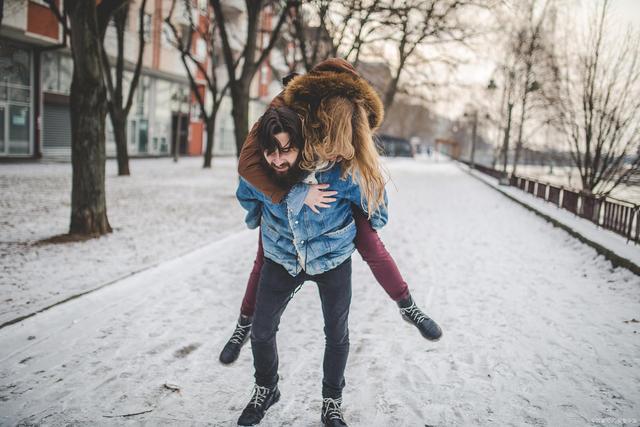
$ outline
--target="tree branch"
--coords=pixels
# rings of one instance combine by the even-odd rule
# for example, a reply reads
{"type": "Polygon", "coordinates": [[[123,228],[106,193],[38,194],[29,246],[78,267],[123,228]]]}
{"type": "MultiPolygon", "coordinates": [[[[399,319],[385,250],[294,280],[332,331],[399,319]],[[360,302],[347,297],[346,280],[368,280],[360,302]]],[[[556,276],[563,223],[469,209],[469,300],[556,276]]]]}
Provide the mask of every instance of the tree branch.
{"type": "Polygon", "coordinates": [[[145,45],[146,45],[144,38],[144,23],[145,9],[147,0],[143,0],[139,8],[138,21],[139,26],[138,31],[138,35],[139,47],[136,65],[133,76],[124,110],[127,116],[133,103],[133,97],[138,84],[139,78],[141,74],[145,45]]]}

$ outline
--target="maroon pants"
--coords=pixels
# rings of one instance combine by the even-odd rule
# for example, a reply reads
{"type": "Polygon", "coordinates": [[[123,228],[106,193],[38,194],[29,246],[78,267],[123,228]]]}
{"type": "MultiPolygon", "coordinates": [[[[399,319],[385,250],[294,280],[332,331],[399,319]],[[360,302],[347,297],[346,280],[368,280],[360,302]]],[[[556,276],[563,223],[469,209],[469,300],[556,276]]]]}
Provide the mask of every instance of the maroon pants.
{"type": "MultiPolygon", "coordinates": [[[[408,287],[401,275],[395,262],[361,210],[353,209],[353,215],[356,226],[355,246],[362,257],[369,266],[377,281],[394,301],[398,301],[408,297],[409,293],[408,287]]],[[[260,233],[257,253],[253,268],[250,274],[241,308],[241,314],[248,316],[252,316],[255,308],[256,294],[264,258],[261,237],[260,233]]]]}

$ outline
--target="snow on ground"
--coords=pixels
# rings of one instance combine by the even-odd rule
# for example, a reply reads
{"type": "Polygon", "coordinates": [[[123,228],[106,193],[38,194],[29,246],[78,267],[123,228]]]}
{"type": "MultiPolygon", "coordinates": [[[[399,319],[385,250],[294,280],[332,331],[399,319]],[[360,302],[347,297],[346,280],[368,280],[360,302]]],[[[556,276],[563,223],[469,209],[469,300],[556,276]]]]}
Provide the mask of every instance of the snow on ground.
{"type": "MultiPolygon", "coordinates": [[[[560,208],[554,204],[535,196],[516,187],[500,185],[498,179],[492,177],[475,170],[470,173],[502,192],[568,227],[590,241],[596,243],[623,258],[639,266],[640,266],[640,246],[620,235],[612,231],[599,227],[589,220],[580,217],[567,210],[560,208]]],[[[469,171],[468,167],[464,164],[463,169],[469,171]]]]}
{"type": "Polygon", "coordinates": [[[214,159],[213,170],[202,170],[200,158],[182,158],[176,165],[169,159],[145,159],[131,160],[132,177],[118,177],[115,161],[108,161],[106,186],[108,218],[115,232],[101,239],[62,245],[34,245],[36,241],[68,232],[70,209],[71,165],[67,163],[1,165],[0,170],[0,187],[2,194],[0,205],[0,263],[2,267],[0,281],[0,324],[35,311],[71,296],[92,289],[130,273],[168,259],[243,229],[241,208],[235,201],[234,159],[214,159]]]}
{"type": "MultiPolygon", "coordinates": [[[[640,317],[640,279],[625,269],[615,269],[592,249],[450,164],[395,160],[387,163],[395,183],[389,186],[391,223],[380,233],[421,306],[443,326],[444,336],[437,344],[425,341],[398,313],[358,255],[354,255],[351,349],[344,400],[345,416],[352,426],[522,426],[570,426],[601,425],[606,421],[635,426],[640,420],[640,344],[638,323],[629,322],[640,317]]],[[[0,330],[0,424],[196,425],[233,426],[252,389],[252,360],[248,344],[234,366],[220,366],[216,357],[233,328],[256,245],[256,232],[241,230],[241,213],[233,203],[218,194],[219,208],[234,211],[223,235],[199,249],[0,330]],[[181,391],[172,391],[163,384],[176,384],[181,391]]],[[[319,426],[321,366],[323,339],[319,299],[312,283],[305,284],[284,313],[279,335],[282,400],[271,408],[261,426],[319,426]]],[[[111,245],[110,241],[99,239],[96,246],[111,245]]],[[[226,169],[232,182],[232,168],[226,169]]]]}

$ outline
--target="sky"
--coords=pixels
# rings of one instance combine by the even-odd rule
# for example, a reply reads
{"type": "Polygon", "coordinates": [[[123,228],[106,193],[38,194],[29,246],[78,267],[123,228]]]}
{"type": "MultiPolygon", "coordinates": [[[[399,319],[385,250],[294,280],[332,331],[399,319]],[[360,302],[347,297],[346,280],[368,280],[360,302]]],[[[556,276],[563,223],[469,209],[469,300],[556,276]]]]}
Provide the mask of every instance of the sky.
{"type": "MultiPolygon", "coordinates": [[[[500,89],[493,92],[485,90],[502,56],[503,52],[500,48],[496,48],[496,42],[500,40],[499,33],[474,41],[474,51],[457,48],[449,48],[449,52],[453,51],[455,55],[465,58],[467,63],[460,65],[453,76],[447,76],[448,70],[441,69],[441,75],[435,76],[436,79],[450,78],[462,84],[457,88],[451,89],[447,88],[443,90],[442,96],[443,100],[430,106],[439,114],[452,119],[461,115],[470,104],[477,104],[485,107],[487,102],[500,102],[500,89]]],[[[640,0],[612,0],[609,24],[612,30],[623,29],[632,24],[635,28],[640,28],[640,0]]],[[[573,21],[577,26],[581,26],[585,29],[595,8],[601,2],[592,0],[566,0],[557,2],[565,15],[559,18],[559,22],[573,21]]]]}

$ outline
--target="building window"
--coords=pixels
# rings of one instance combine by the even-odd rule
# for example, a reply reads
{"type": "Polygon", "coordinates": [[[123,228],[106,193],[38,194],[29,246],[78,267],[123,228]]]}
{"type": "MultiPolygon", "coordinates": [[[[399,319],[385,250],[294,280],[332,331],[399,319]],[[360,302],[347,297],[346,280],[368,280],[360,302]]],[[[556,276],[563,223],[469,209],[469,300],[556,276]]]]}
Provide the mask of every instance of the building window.
{"type": "Polygon", "coordinates": [[[11,105],[9,107],[9,150],[9,154],[29,154],[30,132],[30,122],[29,118],[30,114],[30,107],[27,106],[11,105]]]}
{"type": "Polygon", "coordinates": [[[43,90],[47,92],[69,95],[70,91],[72,77],[73,63],[72,57],[55,52],[46,51],[42,53],[42,72],[43,90]]]}
{"type": "Polygon", "coordinates": [[[162,136],[164,137],[160,137],[160,152],[163,153],[168,153],[168,151],[169,151],[166,137],[162,136]]]}
{"type": "Polygon", "coordinates": [[[0,44],[0,80],[5,84],[26,86],[30,86],[30,56],[28,51],[4,42],[0,44]]]}
{"type": "Polygon", "coordinates": [[[190,120],[193,121],[198,121],[203,120],[203,118],[201,112],[200,104],[196,101],[195,101],[191,104],[190,109],[190,120]]]}
{"type": "Polygon", "coordinates": [[[31,52],[6,41],[0,39],[0,155],[14,154],[27,155],[31,153],[32,98],[31,75],[31,52]]]}
{"type": "Polygon", "coordinates": [[[165,22],[163,22],[162,25],[162,35],[161,40],[163,45],[168,46],[175,46],[176,44],[176,40],[174,36],[173,32],[170,26],[165,22]]]}
{"type": "Polygon", "coordinates": [[[113,126],[111,120],[106,120],[105,127],[105,139],[107,143],[114,143],[115,145],[115,136],[113,126]]]}
{"type": "Polygon", "coordinates": [[[207,44],[205,40],[203,38],[199,37],[196,41],[196,57],[200,62],[204,62],[206,58],[207,44]]]}
{"type": "Polygon", "coordinates": [[[140,78],[138,86],[135,93],[135,107],[134,111],[137,116],[146,116],[148,113],[149,92],[150,84],[150,77],[142,75],[140,78]]]}
{"type": "Polygon", "coordinates": [[[151,41],[152,15],[148,13],[145,13],[143,17],[143,33],[144,41],[148,43],[149,42],[151,41]]]}
{"type": "Polygon", "coordinates": [[[0,104],[0,154],[4,153],[5,151],[5,121],[6,107],[2,104],[0,104]]]}
{"type": "Polygon", "coordinates": [[[131,120],[130,123],[130,131],[128,136],[129,138],[129,145],[130,147],[134,147],[136,146],[136,142],[137,124],[135,120],[131,120]]]}

